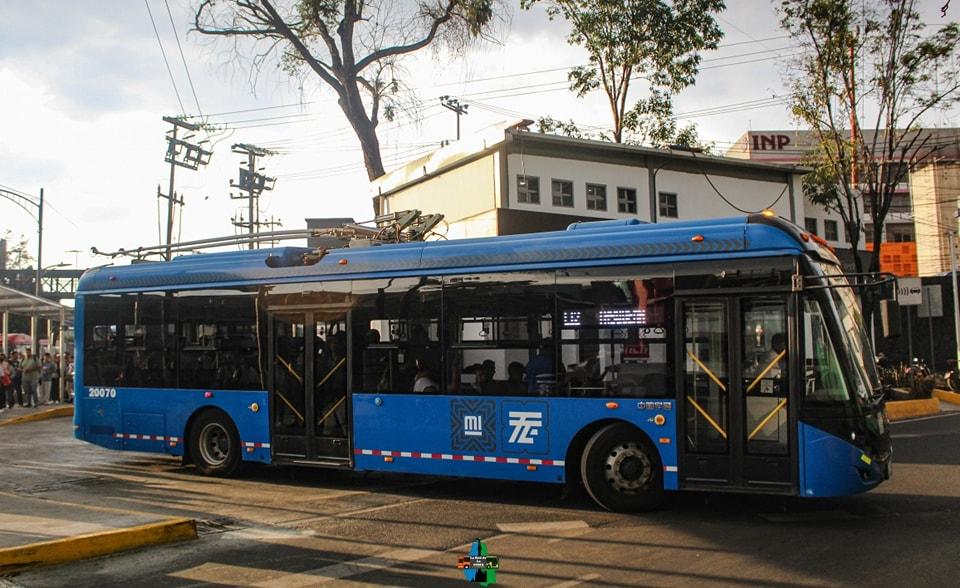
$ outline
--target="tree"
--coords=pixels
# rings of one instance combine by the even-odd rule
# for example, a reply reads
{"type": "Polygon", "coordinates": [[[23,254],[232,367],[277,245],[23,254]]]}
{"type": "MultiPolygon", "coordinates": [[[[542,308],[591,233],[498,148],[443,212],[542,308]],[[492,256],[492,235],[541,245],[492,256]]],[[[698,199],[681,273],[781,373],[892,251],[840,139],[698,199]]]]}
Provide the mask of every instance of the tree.
{"type": "Polygon", "coordinates": [[[28,249],[28,241],[26,237],[22,235],[15,239],[10,230],[6,230],[3,235],[2,239],[6,241],[6,269],[25,269],[31,266],[34,260],[28,249]]]}
{"type": "MultiPolygon", "coordinates": [[[[713,143],[704,143],[700,140],[696,126],[693,122],[679,128],[675,119],[670,115],[664,116],[653,116],[642,121],[642,128],[625,136],[622,144],[645,145],[660,148],[679,147],[696,150],[703,153],[713,153],[713,143]]],[[[572,120],[562,121],[548,115],[537,119],[537,129],[540,133],[561,135],[572,138],[589,140],[612,141],[612,136],[603,130],[593,132],[583,129],[572,120]]]]}
{"type": "Polygon", "coordinates": [[[883,227],[898,185],[906,179],[908,172],[932,157],[941,147],[920,127],[924,114],[954,105],[960,97],[956,45],[960,32],[955,22],[928,31],[915,8],[915,0],[880,0],[866,3],[849,0],[782,0],[779,10],[782,26],[804,49],[784,73],[791,88],[792,115],[815,133],[818,145],[804,160],[814,170],[804,178],[804,194],[813,202],[839,214],[846,229],[846,238],[855,253],[859,247],[866,214],[873,226],[872,250],[866,270],[858,254],[853,256],[856,272],[878,272],[883,227]]]}
{"type": "Polygon", "coordinates": [[[571,90],[581,97],[597,89],[602,89],[607,97],[613,121],[612,140],[618,143],[625,142],[624,131],[638,131],[643,135],[657,136],[657,122],[672,120],[672,96],[694,83],[701,57],[699,52],[717,47],[723,35],[712,14],[724,10],[724,0],[558,0],[521,0],[521,7],[528,8],[539,1],[545,3],[548,16],[552,19],[559,17],[566,19],[572,27],[568,40],[572,44],[584,47],[589,55],[589,64],[573,68],[568,75],[571,90]],[[651,95],[628,108],[628,97],[632,82],[638,79],[646,80],[651,95]]]}
{"type": "Polygon", "coordinates": [[[471,39],[485,35],[493,20],[495,0],[296,0],[282,4],[276,0],[203,0],[195,11],[194,28],[202,34],[254,39],[259,51],[253,61],[253,67],[260,68],[274,51],[279,51],[281,67],[291,75],[314,75],[336,92],[339,105],[360,143],[368,176],[372,180],[384,174],[377,129],[381,114],[389,120],[394,116],[403,86],[400,76],[400,59],[433,44],[441,43],[455,51],[463,49],[471,39]]]}

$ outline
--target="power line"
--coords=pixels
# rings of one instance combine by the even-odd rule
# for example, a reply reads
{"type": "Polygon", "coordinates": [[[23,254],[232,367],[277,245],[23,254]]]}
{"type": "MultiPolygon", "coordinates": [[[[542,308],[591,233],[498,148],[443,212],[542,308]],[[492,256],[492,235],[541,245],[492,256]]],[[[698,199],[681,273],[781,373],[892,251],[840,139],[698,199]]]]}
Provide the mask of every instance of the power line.
{"type": "Polygon", "coordinates": [[[175,38],[190,88],[194,98],[198,113],[202,117],[203,115],[192,80],[179,38],[169,5],[168,0],[164,0],[164,1],[170,22],[175,38]]]}
{"type": "Polygon", "coordinates": [[[163,58],[171,83],[173,86],[182,113],[186,113],[186,110],[183,104],[168,61],[166,56],[160,36],[150,9],[148,0],[144,0],[151,21],[163,58]]]}

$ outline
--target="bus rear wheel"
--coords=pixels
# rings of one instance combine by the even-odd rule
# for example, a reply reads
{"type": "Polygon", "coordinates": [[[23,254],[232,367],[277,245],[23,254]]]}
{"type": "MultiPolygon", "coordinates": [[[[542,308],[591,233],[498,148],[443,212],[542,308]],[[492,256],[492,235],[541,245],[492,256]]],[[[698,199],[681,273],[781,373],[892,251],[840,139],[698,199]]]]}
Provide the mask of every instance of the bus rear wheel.
{"type": "Polygon", "coordinates": [[[241,450],[239,437],[236,427],[228,416],[220,411],[208,410],[197,417],[191,427],[189,436],[190,444],[189,448],[192,460],[199,471],[205,475],[220,477],[229,477],[238,473],[241,463],[241,450]]]}
{"type": "Polygon", "coordinates": [[[658,453],[644,434],[634,427],[625,423],[607,425],[595,433],[585,446],[581,461],[581,476],[588,493],[603,508],[617,512],[632,512],[653,510],[662,503],[664,496],[662,466],[658,453]]]}

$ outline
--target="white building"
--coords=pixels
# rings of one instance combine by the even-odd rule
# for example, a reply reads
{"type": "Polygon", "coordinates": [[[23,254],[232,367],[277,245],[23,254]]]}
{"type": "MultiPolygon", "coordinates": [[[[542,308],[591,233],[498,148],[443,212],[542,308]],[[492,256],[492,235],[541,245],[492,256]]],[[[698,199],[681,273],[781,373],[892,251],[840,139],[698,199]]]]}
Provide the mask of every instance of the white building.
{"type": "MultiPolygon", "coordinates": [[[[795,164],[769,163],[541,134],[528,131],[529,120],[493,126],[390,172],[372,183],[375,210],[384,213],[412,209],[445,214],[448,238],[478,237],[562,229],[574,221],[633,217],[654,222],[735,216],[769,209],[801,225],[812,214],[821,221],[834,219],[822,211],[809,212],[803,201],[800,179],[806,170],[795,164]]],[[[838,234],[834,244],[842,245],[842,235],[838,234]]]]}

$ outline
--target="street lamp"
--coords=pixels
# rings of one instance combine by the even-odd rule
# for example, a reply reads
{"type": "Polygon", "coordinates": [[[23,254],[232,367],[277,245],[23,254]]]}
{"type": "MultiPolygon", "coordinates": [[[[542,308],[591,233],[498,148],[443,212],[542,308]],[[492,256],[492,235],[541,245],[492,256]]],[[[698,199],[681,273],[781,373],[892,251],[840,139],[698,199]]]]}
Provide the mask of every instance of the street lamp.
{"type": "Polygon", "coordinates": [[[73,249],[72,249],[64,251],[67,253],[73,253],[74,255],[75,260],[73,266],[74,268],[79,269],[78,260],[78,256],[81,251],[82,250],[73,249]]]}
{"type": "Polygon", "coordinates": [[[14,203],[26,212],[37,221],[38,225],[37,266],[35,282],[35,295],[40,297],[41,291],[42,244],[44,197],[44,189],[41,187],[38,202],[26,195],[9,189],[0,188],[0,196],[14,203]],[[36,208],[36,213],[27,207],[27,205],[36,208]]]}

